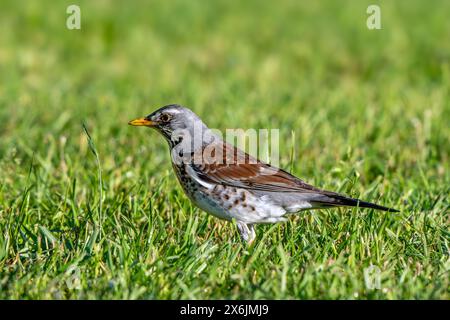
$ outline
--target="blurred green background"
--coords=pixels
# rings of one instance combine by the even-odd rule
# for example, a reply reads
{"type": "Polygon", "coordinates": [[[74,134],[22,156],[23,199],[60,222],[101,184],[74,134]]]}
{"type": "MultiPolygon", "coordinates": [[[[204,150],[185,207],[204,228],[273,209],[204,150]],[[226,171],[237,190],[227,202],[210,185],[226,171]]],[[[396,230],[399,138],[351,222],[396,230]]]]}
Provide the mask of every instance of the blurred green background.
{"type": "Polygon", "coordinates": [[[0,298],[449,298],[448,294],[450,85],[450,1],[255,1],[2,1],[0,8],[0,228],[0,298]],[[258,227],[258,245],[249,249],[240,245],[233,226],[212,218],[192,206],[183,195],[172,174],[166,144],[156,133],[128,127],[127,122],[172,102],[188,106],[212,128],[280,128],[281,166],[315,185],[401,209],[398,215],[360,211],[332,210],[302,213],[286,224],[258,227]],[[382,268],[384,290],[367,290],[362,279],[363,267],[374,263],[382,268]],[[66,29],[66,7],[72,3],[81,7],[81,30],[66,29]],[[366,10],[369,4],[381,5],[382,30],[368,30],[366,10]],[[81,268],[82,290],[69,290],[64,281],[70,266],[81,268]],[[97,164],[81,126],[84,121],[92,136],[102,168],[102,193],[98,188],[97,164]],[[348,275],[338,277],[333,268],[348,275]]]}

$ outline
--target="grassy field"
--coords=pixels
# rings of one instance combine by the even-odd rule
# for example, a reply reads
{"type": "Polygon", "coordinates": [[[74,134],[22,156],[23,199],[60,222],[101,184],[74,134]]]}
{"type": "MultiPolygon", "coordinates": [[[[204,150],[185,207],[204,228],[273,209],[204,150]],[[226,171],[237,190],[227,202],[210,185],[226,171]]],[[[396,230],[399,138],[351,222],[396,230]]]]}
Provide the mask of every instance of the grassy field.
{"type": "Polygon", "coordinates": [[[81,8],[81,30],[66,30],[66,7],[75,1],[2,1],[0,13],[0,299],[177,299],[181,298],[296,299],[449,299],[450,85],[450,1],[307,1],[154,1],[150,2],[76,1],[81,8]],[[172,102],[189,106],[212,128],[280,128],[281,167],[313,184],[402,210],[398,213],[351,209],[304,211],[282,224],[258,226],[256,244],[249,247],[241,243],[235,226],[207,215],[189,203],[172,173],[168,149],[163,139],[151,130],[129,127],[126,122],[172,102]],[[381,6],[382,30],[366,29],[366,7],[375,2],[381,6]],[[372,265],[380,270],[381,288],[373,290],[365,284],[364,271],[372,265]],[[92,138],[90,145],[82,126],[84,122],[92,138]]]}

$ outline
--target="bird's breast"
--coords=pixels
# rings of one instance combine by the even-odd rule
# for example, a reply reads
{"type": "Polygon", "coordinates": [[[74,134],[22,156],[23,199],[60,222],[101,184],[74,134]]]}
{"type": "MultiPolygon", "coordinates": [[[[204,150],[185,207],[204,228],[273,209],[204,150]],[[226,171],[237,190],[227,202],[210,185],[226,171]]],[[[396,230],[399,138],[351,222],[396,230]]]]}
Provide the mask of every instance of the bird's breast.
{"type": "Polygon", "coordinates": [[[219,184],[213,184],[202,180],[189,169],[189,165],[173,165],[178,179],[184,191],[193,203],[201,209],[221,219],[230,220],[234,219],[248,223],[260,223],[275,222],[285,219],[281,217],[287,212],[284,209],[271,202],[267,197],[261,197],[248,190],[241,188],[219,184]]]}

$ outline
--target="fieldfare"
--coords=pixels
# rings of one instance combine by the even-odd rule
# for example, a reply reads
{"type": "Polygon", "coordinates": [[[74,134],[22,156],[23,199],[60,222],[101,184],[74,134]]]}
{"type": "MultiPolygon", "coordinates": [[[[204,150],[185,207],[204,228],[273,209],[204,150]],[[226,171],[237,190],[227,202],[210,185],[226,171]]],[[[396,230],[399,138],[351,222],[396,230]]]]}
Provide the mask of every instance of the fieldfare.
{"type": "Polygon", "coordinates": [[[283,170],[259,160],[230,144],[222,140],[220,136],[208,128],[197,115],[187,108],[177,105],[167,105],[157,110],[146,117],[130,121],[130,125],[151,127],[161,133],[168,143],[171,151],[172,166],[184,191],[191,201],[202,210],[219,218],[230,221],[235,220],[242,239],[250,244],[255,238],[254,225],[260,223],[274,223],[286,220],[286,215],[309,209],[325,208],[345,206],[376,209],[385,211],[398,212],[397,210],[352,198],[333,192],[320,189],[306,183],[300,179],[283,170]]]}

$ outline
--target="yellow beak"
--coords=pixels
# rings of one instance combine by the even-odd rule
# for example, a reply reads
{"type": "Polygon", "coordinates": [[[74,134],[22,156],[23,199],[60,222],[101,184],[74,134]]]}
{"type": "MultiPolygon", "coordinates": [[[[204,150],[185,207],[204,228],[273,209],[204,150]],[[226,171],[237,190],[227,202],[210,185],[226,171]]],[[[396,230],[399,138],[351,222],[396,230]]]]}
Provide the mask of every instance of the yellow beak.
{"type": "Polygon", "coordinates": [[[129,122],[128,124],[134,126],[143,126],[152,127],[156,125],[156,122],[149,120],[148,120],[144,118],[138,118],[140,119],[136,119],[129,122]]]}

